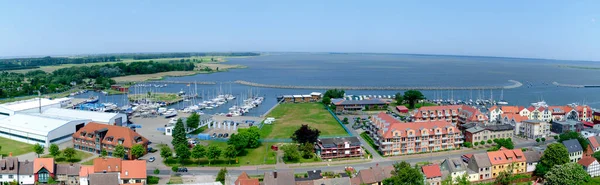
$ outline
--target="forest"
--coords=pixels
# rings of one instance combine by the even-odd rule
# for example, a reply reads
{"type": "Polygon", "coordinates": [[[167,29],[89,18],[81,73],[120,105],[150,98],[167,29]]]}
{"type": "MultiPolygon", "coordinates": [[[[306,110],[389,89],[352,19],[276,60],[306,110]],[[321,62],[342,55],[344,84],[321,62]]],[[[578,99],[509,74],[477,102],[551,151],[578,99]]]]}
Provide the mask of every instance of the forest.
{"type": "Polygon", "coordinates": [[[116,82],[110,78],[120,76],[142,74],[148,74],[171,71],[192,71],[195,67],[195,63],[189,62],[174,61],[166,62],[157,62],[150,61],[146,62],[119,63],[89,66],[79,66],[59,69],[50,73],[39,70],[30,71],[25,74],[10,72],[0,72],[0,98],[5,98],[29,95],[37,94],[38,89],[42,94],[62,92],[67,91],[78,84],[97,89],[107,89],[116,82]]]}

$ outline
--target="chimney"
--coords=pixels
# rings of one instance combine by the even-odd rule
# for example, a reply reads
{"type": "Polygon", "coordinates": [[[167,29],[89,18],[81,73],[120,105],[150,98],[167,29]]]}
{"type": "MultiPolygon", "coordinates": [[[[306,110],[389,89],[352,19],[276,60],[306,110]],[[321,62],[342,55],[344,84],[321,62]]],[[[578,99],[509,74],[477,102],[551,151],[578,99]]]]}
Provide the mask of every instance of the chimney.
{"type": "Polygon", "coordinates": [[[12,152],[9,152],[9,157],[12,157],[12,152]]]}

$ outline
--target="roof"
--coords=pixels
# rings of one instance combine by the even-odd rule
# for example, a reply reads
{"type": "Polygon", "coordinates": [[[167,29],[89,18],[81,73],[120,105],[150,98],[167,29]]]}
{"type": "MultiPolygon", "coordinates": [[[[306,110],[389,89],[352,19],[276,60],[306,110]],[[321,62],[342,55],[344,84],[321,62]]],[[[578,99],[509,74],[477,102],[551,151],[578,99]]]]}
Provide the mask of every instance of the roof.
{"type": "Polygon", "coordinates": [[[381,105],[386,104],[386,102],[382,100],[378,99],[374,99],[358,100],[345,100],[343,99],[339,100],[335,99],[338,100],[334,102],[332,99],[332,102],[336,105],[381,105]]]}
{"type": "Polygon", "coordinates": [[[486,153],[488,154],[488,156],[489,160],[492,165],[506,164],[508,163],[519,162],[523,162],[527,161],[523,153],[520,149],[511,149],[513,150],[505,149],[500,149],[500,150],[486,153]]]}
{"type": "Polygon", "coordinates": [[[148,143],[148,140],[136,132],[129,128],[119,126],[102,124],[93,122],[90,122],[85,126],[80,129],[75,133],[73,135],[74,138],[79,138],[89,140],[94,138],[92,138],[81,136],[81,132],[92,133],[98,131],[102,131],[107,130],[103,140],[102,139],[102,144],[114,145],[118,145],[118,140],[121,139],[123,140],[122,145],[126,148],[131,148],[135,144],[143,144],[148,143]],[[136,139],[141,139],[140,142],[135,142],[136,139]],[[112,141],[108,140],[110,138],[114,139],[112,141]]]}
{"type": "Polygon", "coordinates": [[[351,145],[360,146],[361,144],[359,140],[356,136],[351,136],[353,137],[345,137],[327,138],[322,138],[318,139],[321,145],[325,148],[336,148],[338,144],[343,144],[347,142],[351,145]]]}
{"type": "Polygon", "coordinates": [[[7,157],[0,160],[0,174],[17,174],[19,170],[19,163],[18,158],[14,157],[7,157]]]}
{"type": "Polygon", "coordinates": [[[302,98],[304,96],[300,95],[293,95],[294,98],[302,98]]]}
{"type": "Polygon", "coordinates": [[[516,113],[505,113],[501,115],[501,118],[506,118],[510,120],[513,120],[518,123],[519,122],[521,122],[529,119],[528,118],[527,116],[521,116],[520,114],[516,113]]]}
{"type": "Polygon", "coordinates": [[[370,184],[378,182],[382,182],[383,180],[391,177],[392,175],[392,171],[394,171],[394,167],[392,166],[384,166],[384,167],[377,165],[377,166],[369,168],[370,169],[364,169],[359,171],[357,176],[360,180],[361,183],[370,184]]]}
{"type": "Polygon", "coordinates": [[[249,177],[245,171],[243,171],[238,177],[234,184],[237,185],[259,185],[259,180],[257,179],[253,179],[249,177]]]}
{"type": "Polygon", "coordinates": [[[539,162],[541,157],[541,154],[539,152],[535,151],[527,151],[523,152],[523,153],[526,159],[526,162],[530,163],[539,162]]]}
{"type": "Polygon", "coordinates": [[[441,170],[447,170],[450,172],[457,172],[466,171],[467,169],[467,165],[464,161],[459,158],[446,158],[441,164],[440,166],[441,170]]]}
{"type": "Polygon", "coordinates": [[[309,95],[320,96],[321,96],[321,93],[319,92],[313,92],[309,95]]]}
{"type": "Polygon", "coordinates": [[[311,98],[313,96],[309,95],[302,95],[303,98],[311,98]]]}
{"type": "Polygon", "coordinates": [[[432,164],[430,165],[426,165],[421,167],[424,175],[427,177],[425,178],[432,178],[441,177],[442,175],[440,167],[438,164],[432,164]]]}
{"type": "Polygon", "coordinates": [[[399,105],[401,106],[396,106],[396,109],[399,110],[407,110],[409,109],[405,106],[403,105],[399,105]]]}
{"type": "Polygon", "coordinates": [[[488,154],[486,153],[476,153],[478,154],[473,154],[473,155],[470,159],[469,164],[468,162],[468,167],[474,171],[479,171],[478,167],[479,168],[491,167],[491,163],[488,157],[488,154]]]}
{"type": "Polygon", "coordinates": [[[86,177],[90,174],[94,173],[94,166],[90,165],[81,165],[81,168],[79,172],[79,176],[82,177],[86,177]]]}
{"type": "Polygon", "coordinates": [[[21,101],[12,102],[3,104],[0,104],[0,107],[13,111],[19,111],[37,108],[40,107],[40,102],[41,102],[42,107],[54,105],[60,105],[61,101],[65,100],[63,99],[56,99],[52,100],[44,98],[42,98],[39,102],[39,98],[32,98],[34,99],[30,99],[21,101]]]}
{"type": "Polygon", "coordinates": [[[351,179],[348,177],[339,177],[341,178],[336,178],[318,179],[313,181],[315,185],[350,185],[351,183],[351,179]]]}
{"type": "Polygon", "coordinates": [[[553,121],[551,122],[556,123],[561,125],[565,125],[574,126],[578,124],[583,124],[579,121],[571,120],[566,120],[564,121],[553,121]]]}
{"type": "Polygon", "coordinates": [[[472,127],[468,129],[466,129],[466,132],[473,133],[477,133],[482,131],[486,129],[484,128],[479,126],[475,126],[473,127],[472,127]]]}
{"type": "Polygon", "coordinates": [[[54,173],[54,164],[55,166],[54,159],[52,158],[35,158],[33,164],[34,162],[33,169],[33,173],[36,173],[43,168],[53,173],[54,173]]]}
{"type": "Polygon", "coordinates": [[[118,173],[95,173],[93,174],[89,174],[89,185],[119,185],[118,173]]]}
{"type": "Polygon", "coordinates": [[[501,106],[501,109],[503,113],[518,113],[525,108],[522,106],[501,106]]]}
{"type": "Polygon", "coordinates": [[[147,178],[146,165],[146,161],[144,160],[123,160],[121,163],[122,167],[121,168],[121,173],[120,178],[125,179],[143,179],[147,178]]]}
{"type": "Polygon", "coordinates": [[[19,174],[24,175],[33,175],[33,169],[34,163],[31,161],[26,160],[22,162],[19,162],[19,168],[18,170],[19,174]]]}
{"type": "Polygon", "coordinates": [[[580,160],[577,163],[587,167],[596,161],[598,161],[593,157],[591,157],[587,156],[589,157],[584,157],[580,160]]]}
{"type": "Polygon", "coordinates": [[[361,183],[368,184],[372,184],[378,182],[375,179],[375,177],[372,170],[370,169],[366,169],[364,170],[360,170],[357,176],[358,177],[360,178],[361,182],[361,183]]]}
{"type": "Polygon", "coordinates": [[[121,163],[122,160],[118,158],[97,158],[93,160],[94,172],[97,173],[101,173],[105,171],[108,172],[120,172],[119,165],[120,167],[121,163]]]}
{"type": "Polygon", "coordinates": [[[74,121],[78,121],[85,122],[85,119],[75,119],[71,118],[65,119],[57,117],[46,117],[37,115],[25,114],[16,114],[0,120],[0,127],[22,131],[40,135],[45,136],[51,131],[56,129],[70,122],[74,121]]]}
{"type": "Polygon", "coordinates": [[[427,130],[427,134],[434,134],[434,129],[439,128],[441,133],[446,134],[451,130],[454,132],[458,133],[458,129],[452,125],[452,123],[444,121],[417,122],[401,123],[390,116],[382,112],[376,116],[390,123],[387,130],[383,135],[384,138],[390,138],[394,136],[394,132],[399,132],[400,136],[407,136],[409,130],[413,130],[415,136],[421,136],[421,130],[427,130]]]}
{"type": "MultiPolygon", "coordinates": [[[[54,108],[50,108],[43,112],[42,115],[53,115],[62,116],[67,115],[65,116],[81,119],[90,119],[95,122],[110,123],[110,120],[120,115],[118,114],[120,113],[112,113],[100,112],[90,111],[71,109],[54,108]]],[[[122,120],[125,121],[127,120],[122,120]]]]}
{"type": "Polygon", "coordinates": [[[569,153],[580,152],[578,151],[583,151],[582,147],[578,141],[577,139],[569,139],[571,140],[566,140],[561,143],[567,148],[567,149],[569,153]]]}
{"type": "Polygon", "coordinates": [[[76,163],[75,164],[71,163],[72,164],[57,164],[56,167],[56,174],[59,175],[78,176],[81,168],[80,164],[76,163]]]}
{"type": "Polygon", "coordinates": [[[600,136],[590,136],[592,137],[588,137],[589,142],[593,149],[595,149],[599,147],[600,147],[600,136]]]}
{"type": "Polygon", "coordinates": [[[295,185],[295,178],[293,170],[287,169],[283,170],[281,170],[274,172],[265,172],[263,181],[265,185],[295,185]]]}
{"type": "Polygon", "coordinates": [[[502,131],[513,130],[514,128],[515,127],[509,124],[502,124],[500,125],[491,125],[485,126],[486,131],[487,130],[494,131],[502,131]]]}

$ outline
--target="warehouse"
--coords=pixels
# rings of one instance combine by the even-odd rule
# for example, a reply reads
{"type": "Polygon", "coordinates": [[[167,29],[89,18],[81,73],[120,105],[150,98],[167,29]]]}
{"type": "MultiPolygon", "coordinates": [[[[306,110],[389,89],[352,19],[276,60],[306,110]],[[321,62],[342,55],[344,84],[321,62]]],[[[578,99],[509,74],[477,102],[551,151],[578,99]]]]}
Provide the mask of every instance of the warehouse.
{"type": "Polygon", "coordinates": [[[30,144],[40,144],[47,147],[52,143],[60,143],[72,140],[72,135],[77,129],[82,127],[92,120],[88,119],[83,119],[58,116],[45,116],[29,114],[13,114],[15,115],[0,117],[0,137],[3,137],[22,142],[30,144]]]}
{"type": "Polygon", "coordinates": [[[0,115],[11,116],[17,113],[39,113],[51,108],[60,108],[64,106],[70,102],[70,98],[49,99],[43,98],[35,98],[31,99],[2,104],[0,104],[0,115]]]}
{"type": "Polygon", "coordinates": [[[115,113],[97,112],[81,110],[70,109],[54,108],[49,108],[41,114],[44,116],[67,116],[72,118],[81,119],[90,119],[95,122],[119,126],[127,125],[127,115],[120,113],[115,113]]]}

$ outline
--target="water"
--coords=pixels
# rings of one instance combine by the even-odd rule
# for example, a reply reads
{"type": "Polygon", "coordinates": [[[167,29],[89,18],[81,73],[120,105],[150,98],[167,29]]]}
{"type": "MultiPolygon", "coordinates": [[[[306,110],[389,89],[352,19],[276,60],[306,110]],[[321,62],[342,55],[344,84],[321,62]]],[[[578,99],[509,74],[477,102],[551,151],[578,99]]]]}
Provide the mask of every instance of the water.
{"type": "MultiPolygon", "coordinates": [[[[588,104],[593,107],[600,107],[600,88],[578,88],[556,87],[551,84],[555,81],[570,84],[600,84],[600,71],[559,67],[559,65],[570,65],[600,67],[600,63],[581,61],[568,61],[487,57],[445,56],[418,55],[382,54],[275,54],[266,56],[245,58],[230,58],[228,64],[238,64],[248,66],[244,69],[233,69],[227,72],[180,77],[169,77],[165,80],[184,81],[205,81],[224,82],[221,88],[225,93],[230,91],[237,96],[248,93],[249,89],[265,97],[265,102],[257,108],[252,110],[249,115],[261,115],[276,103],[275,96],[287,94],[307,94],[316,90],[282,89],[258,88],[235,84],[230,85],[232,90],[226,82],[241,80],[259,83],[285,85],[321,85],[350,86],[498,86],[512,84],[507,80],[515,80],[525,83],[530,82],[532,87],[524,86],[519,88],[504,90],[504,99],[513,105],[522,105],[527,106],[533,102],[544,100],[550,104],[562,105],[575,102],[588,104]]],[[[464,91],[421,91],[430,99],[438,98],[449,99],[452,93],[454,98],[464,100],[482,98],[490,99],[490,91],[481,92],[466,90],[464,91]]],[[[362,95],[393,95],[397,91],[364,91],[347,91],[347,94],[362,95]]],[[[189,88],[183,84],[169,84],[168,87],[159,90],[163,92],[177,92],[182,89],[185,91],[189,88]]],[[[219,89],[219,85],[198,85],[199,93],[203,90],[212,94],[219,89]]],[[[206,113],[225,112],[234,103],[228,103],[220,108],[206,113]]],[[[493,95],[495,100],[500,100],[500,90],[494,90],[493,95]]],[[[101,97],[101,101],[110,101],[110,97],[101,97]]],[[[123,98],[113,98],[118,103],[123,98]]],[[[182,105],[172,105],[177,108],[182,105]]]]}

